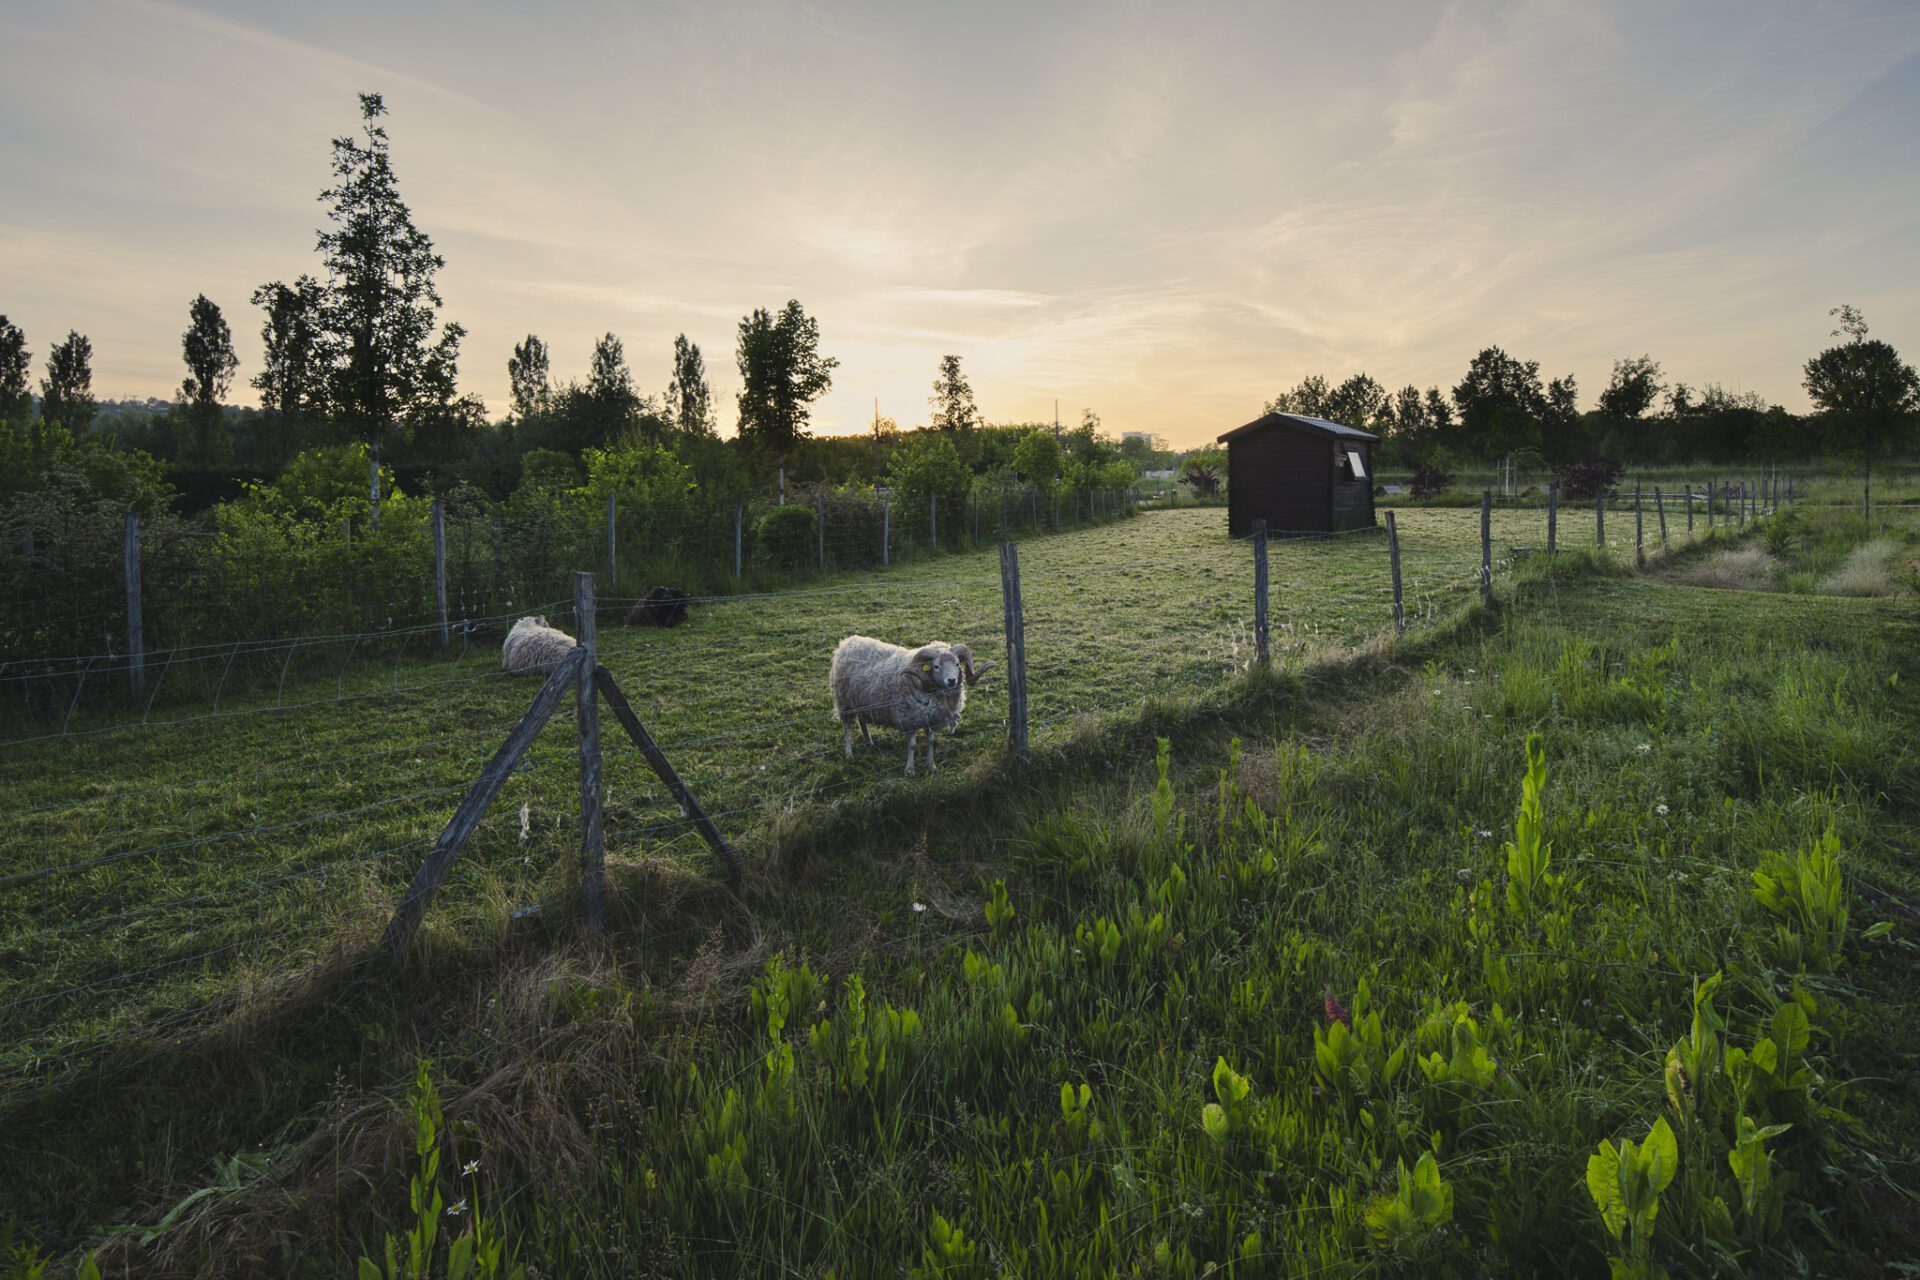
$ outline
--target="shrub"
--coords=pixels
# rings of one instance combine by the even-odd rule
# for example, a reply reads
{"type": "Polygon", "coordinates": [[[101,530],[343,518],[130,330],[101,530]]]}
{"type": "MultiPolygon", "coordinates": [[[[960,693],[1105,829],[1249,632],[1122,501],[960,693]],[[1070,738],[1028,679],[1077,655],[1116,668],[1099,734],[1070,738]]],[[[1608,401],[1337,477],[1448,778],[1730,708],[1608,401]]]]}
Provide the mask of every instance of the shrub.
{"type": "Polygon", "coordinates": [[[1555,470],[1556,481],[1563,496],[1570,498],[1595,498],[1604,493],[1611,493],[1623,471],[1620,464],[1602,459],[1562,465],[1555,470]]]}
{"type": "Polygon", "coordinates": [[[1179,476],[1198,496],[1209,497],[1217,495],[1222,489],[1223,477],[1227,464],[1227,457],[1224,451],[1217,449],[1204,449],[1189,455],[1183,462],[1179,476]]]}
{"type": "Polygon", "coordinates": [[[811,507],[797,504],[791,504],[773,509],[759,517],[754,523],[754,541],[756,562],[765,566],[786,569],[800,568],[811,564],[816,556],[817,532],[815,513],[811,507]]]}

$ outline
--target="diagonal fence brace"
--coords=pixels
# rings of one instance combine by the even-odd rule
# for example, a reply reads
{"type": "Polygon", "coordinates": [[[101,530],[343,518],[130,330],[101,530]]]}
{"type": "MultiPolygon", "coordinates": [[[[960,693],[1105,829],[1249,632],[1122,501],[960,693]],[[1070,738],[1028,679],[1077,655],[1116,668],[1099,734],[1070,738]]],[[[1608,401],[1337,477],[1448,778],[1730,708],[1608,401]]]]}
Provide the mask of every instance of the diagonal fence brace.
{"type": "Polygon", "coordinates": [[[730,878],[737,883],[743,871],[742,859],[698,802],[642,724],[607,668],[598,665],[593,674],[594,684],[614,716],[637,746],[653,770],[723,864],[730,878]]]}
{"type": "Polygon", "coordinates": [[[587,660],[586,649],[576,649],[556,667],[536,694],[526,714],[508,736],[466,795],[418,870],[385,933],[382,944],[396,953],[404,951],[416,932],[426,910],[458,852],[538,734],[578,680],[580,669],[587,660]]]}

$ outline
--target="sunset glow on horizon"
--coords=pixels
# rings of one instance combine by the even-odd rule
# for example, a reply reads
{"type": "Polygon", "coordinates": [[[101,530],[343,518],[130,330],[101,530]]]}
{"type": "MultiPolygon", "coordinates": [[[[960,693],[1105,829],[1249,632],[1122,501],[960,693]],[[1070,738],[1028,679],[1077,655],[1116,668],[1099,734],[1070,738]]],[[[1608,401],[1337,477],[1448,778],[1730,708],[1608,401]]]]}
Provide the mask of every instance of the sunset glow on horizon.
{"type": "Polygon", "coordinates": [[[442,319],[466,325],[459,385],[506,413],[508,354],[530,332],[551,345],[556,381],[584,377],[595,338],[618,334],[642,392],[662,392],[677,332],[703,348],[723,434],[733,432],[736,328],[745,313],[799,299],[839,366],[812,424],[828,434],[864,430],[877,407],[905,428],[923,422],[938,358],[957,352],[988,420],[1072,421],[1092,407],[1110,431],[1145,430],[1190,447],[1258,414],[1264,401],[1311,373],[1449,388],[1487,344],[1577,379],[1587,409],[1617,358],[1649,353],[1675,381],[1722,384],[1802,411],[1801,364],[1829,340],[1829,308],[1851,302],[1900,350],[1920,345],[1920,176],[1909,135],[1920,114],[1920,8],[1910,4],[1649,6],[1556,3],[1330,6],[656,4],[629,10],[29,0],[10,9],[0,96],[10,127],[0,145],[0,310],[26,331],[35,377],[69,328],[90,336],[99,398],[175,395],[188,302],[203,291],[224,309],[241,361],[231,400],[251,405],[261,356],[256,286],[322,269],[314,247],[332,138],[357,128],[356,92],[382,92],[401,193],[445,260],[442,319]]]}

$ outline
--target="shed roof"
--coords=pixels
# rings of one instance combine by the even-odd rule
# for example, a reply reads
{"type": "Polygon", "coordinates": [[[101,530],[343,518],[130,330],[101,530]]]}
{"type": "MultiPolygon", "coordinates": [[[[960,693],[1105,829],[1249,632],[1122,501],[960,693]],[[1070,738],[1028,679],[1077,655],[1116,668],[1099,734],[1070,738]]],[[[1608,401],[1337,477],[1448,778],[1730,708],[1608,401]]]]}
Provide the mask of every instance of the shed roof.
{"type": "Polygon", "coordinates": [[[1276,426],[1306,431],[1330,439],[1378,442],[1378,436],[1341,423],[1304,415],[1274,412],[1220,435],[1217,441],[1224,443],[1248,434],[1261,427],[1276,426]]]}

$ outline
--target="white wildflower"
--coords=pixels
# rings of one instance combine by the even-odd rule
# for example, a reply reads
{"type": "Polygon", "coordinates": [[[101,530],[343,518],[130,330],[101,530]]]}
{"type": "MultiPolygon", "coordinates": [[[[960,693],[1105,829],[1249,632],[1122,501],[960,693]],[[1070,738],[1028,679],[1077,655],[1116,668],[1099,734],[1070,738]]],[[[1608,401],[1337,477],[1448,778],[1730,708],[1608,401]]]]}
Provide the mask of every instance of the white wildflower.
{"type": "Polygon", "coordinates": [[[1650,744],[1642,743],[1636,747],[1637,752],[1644,754],[1649,753],[1652,749],[1650,744]]]}
{"type": "Polygon", "coordinates": [[[463,1197],[446,1210],[447,1217],[457,1217],[465,1213],[467,1208],[467,1200],[463,1197]]]}
{"type": "Polygon", "coordinates": [[[912,908],[915,913],[924,913],[927,909],[927,905],[921,902],[916,901],[912,903],[912,908]]]}
{"type": "Polygon", "coordinates": [[[1670,812],[1668,804],[1663,803],[1655,805],[1655,813],[1661,816],[1666,816],[1670,812]]]}
{"type": "Polygon", "coordinates": [[[477,1159],[465,1163],[462,1168],[462,1175],[468,1177],[475,1175],[479,1171],[480,1163],[477,1159]]]}

